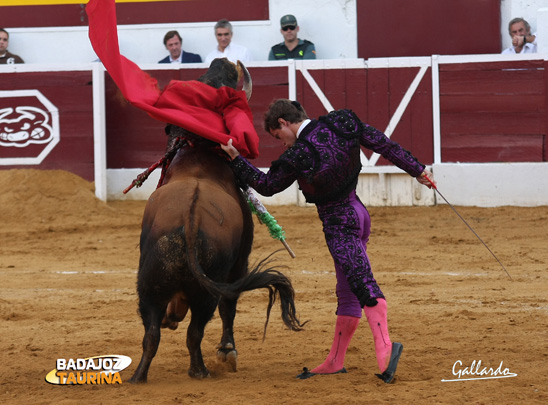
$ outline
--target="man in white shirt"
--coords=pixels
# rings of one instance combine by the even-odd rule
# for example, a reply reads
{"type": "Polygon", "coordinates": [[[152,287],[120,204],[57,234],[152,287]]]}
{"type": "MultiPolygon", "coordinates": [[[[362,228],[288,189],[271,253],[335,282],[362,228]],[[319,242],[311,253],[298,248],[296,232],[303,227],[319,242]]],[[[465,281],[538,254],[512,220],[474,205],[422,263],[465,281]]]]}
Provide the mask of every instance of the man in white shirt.
{"type": "Polygon", "coordinates": [[[242,62],[247,62],[253,60],[252,56],[248,49],[240,45],[235,44],[232,40],[233,32],[231,23],[227,19],[222,19],[217,22],[214,28],[216,39],[219,45],[205,57],[205,63],[210,64],[214,59],[226,57],[226,58],[235,63],[239,60],[242,62]]]}
{"type": "Polygon", "coordinates": [[[531,33],[531,28],[528,22],[522,18],[514,18],[509,23],[508,27],[510,36],[512,37],[512,46],[502,51],[502,54],[512,54],[537,53],[536,35],[531,33]]]}

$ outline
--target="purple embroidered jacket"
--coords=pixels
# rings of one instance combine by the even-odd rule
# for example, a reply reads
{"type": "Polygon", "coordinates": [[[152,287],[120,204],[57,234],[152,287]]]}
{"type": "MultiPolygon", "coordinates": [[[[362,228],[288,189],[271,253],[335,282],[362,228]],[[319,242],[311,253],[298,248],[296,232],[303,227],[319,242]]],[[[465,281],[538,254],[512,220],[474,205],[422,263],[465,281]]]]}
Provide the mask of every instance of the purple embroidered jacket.
{"type": "Polygon", "coordinates": [[[361,307],[373,306],[377,303],[376,299],[385,297],[372,275],[371,268],[361,236],[363,232],[362,226],[370,226],[358,222],[357,214],[349,199],[350,193],[355,189],[361,167],[360,158],[360,145],[377,152],[403,170],[416,178],[423,172],[424,166],[406,150],[376,129],[361,122],[351,110],[338,110],[311,122],[303,129],[295,143],[274,162],[266,175],[240,156],[232,161],[232,166],[240,181],[252,187],[262,195],[269,196],[284,190],[297,180],[300,187],[308,202],[316,204],[328,247],[335,263],[336,271],[342,270],[351,290],[357,298],[361,307]]]}
{"type": "Polygon", "coordinates": [[[360,156],[360,144],[365,147],[379,154],[414,177],[420,176],[425,167],[409,152],[378,130],[364,123],[350,110],[337,110],[309,123],[300,134],[294,145],[287,149],[272,165],[268,173],[264,173],[256,168],[244,158],[238,157],[232,161],[232,166],[239,179],[253,188],[262,195],[270,196],[284,190],[297,180],[307,202],[322,205],[346,197],[356,186],[361,167],[360,156]]]}

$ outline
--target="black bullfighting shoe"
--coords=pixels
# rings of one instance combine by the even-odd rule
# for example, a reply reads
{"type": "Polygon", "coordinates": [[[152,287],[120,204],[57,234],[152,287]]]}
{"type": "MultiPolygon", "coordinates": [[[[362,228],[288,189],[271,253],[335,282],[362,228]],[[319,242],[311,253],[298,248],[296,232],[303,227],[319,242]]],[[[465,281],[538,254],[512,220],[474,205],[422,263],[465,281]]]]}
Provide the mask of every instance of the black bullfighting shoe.
{"type": "Polygon", "coordinates": [[[386,383],[390,383],[393,381],[399,360],[403,349],[403,345],[395,341],[392,345],[391,355],[389,364],[386,370],[381,374],[376,374],[376,376],[383,380],[386,383]]]}
{"type": "Polygon", "coordinates": [[[307,367],[304,367],[302,372],[296,376],[296,378],[301,379],[307,379],[317,375],[327,375],[343,373],[347,373],[347,371],[344,367],[341,369],[337,371],[330,373],[314,373],[310,371],[307,367]]]}

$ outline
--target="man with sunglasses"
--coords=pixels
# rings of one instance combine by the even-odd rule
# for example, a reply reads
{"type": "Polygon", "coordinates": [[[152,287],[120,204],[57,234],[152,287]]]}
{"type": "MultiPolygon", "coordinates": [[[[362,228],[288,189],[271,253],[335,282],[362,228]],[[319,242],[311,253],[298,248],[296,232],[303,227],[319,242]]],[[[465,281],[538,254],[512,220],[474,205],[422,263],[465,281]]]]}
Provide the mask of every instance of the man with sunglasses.
{"type": "Polygon", "coordinates": [[[284,42],[279,43],[271,48],[268,59],[273,60],[302,59],[316,59],[316,52],[314,44],[307,40],[303,40],[298,38],[299,27],[295,16],[289,14],[282,17],[280,21],[281,27],[280,31],[284,38],[284,42]]]}

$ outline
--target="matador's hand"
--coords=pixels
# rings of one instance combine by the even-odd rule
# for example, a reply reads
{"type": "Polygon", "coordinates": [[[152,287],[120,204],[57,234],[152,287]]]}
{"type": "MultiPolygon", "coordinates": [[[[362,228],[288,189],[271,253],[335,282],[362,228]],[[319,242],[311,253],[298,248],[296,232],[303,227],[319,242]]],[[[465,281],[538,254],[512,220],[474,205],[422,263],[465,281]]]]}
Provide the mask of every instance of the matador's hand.
{"type": "Polygon", "coordinates": [[[240,154],[236,148],[234,147],[232,143],[234,142],[230,138],[226,145],[220,144],[221,147],[223,151],[224,151],[230,156],[231,160],[233,160],[240,155],[240,154]]]}
{"type": "Polygon", "coordinates": [[[436,185],[436,184],[433,178],[433,174],[429,171],[426,168],[421,174],[421,175],[416,178],[419,183],[426,186],[430,189],[436,185]]]}

